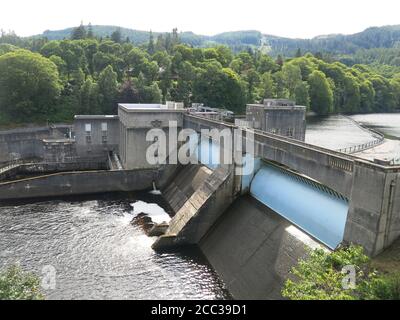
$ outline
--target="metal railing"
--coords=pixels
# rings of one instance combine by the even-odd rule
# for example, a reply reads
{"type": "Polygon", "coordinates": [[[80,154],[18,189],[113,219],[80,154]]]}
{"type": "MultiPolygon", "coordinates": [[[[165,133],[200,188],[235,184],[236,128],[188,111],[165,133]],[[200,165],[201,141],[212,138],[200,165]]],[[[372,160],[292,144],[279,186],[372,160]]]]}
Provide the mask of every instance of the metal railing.
{"type": "Polygon", "coordinates": [[[3,165],[0,165],[0,174],[15,168],[20,166],[24,162],[21,160],[14,160],[7,163],[3,165]]]}
{"type": "Polygon", "coordinates": [[[344,148],[336,150],[337,151],[343,153],[350,154],[360,152],[374,147],[379,145],[383,143],[384,139],[378,139],[369,142],[353,146],[351,146],[344,148]]]}
{"type": "Polygon", "coordinates": [[[38,158],[28,158],[24,159],[16,159],[8,161],[4,163],[0,164],[0,173],[2,173],[14,168],[18,167],[22,165],[31,164],[40,162],[40,159],[38,158]]]}

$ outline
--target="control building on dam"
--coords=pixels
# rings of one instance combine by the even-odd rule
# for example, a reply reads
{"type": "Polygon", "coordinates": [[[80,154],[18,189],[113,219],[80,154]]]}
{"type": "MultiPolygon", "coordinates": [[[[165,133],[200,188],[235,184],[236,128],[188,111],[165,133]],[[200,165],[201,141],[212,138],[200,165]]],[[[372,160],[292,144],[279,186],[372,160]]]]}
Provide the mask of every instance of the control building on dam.
{"type": "MultiPolygon", "coordinates": [[[[400,167],[382,165],[349,155],[311,145],[305,143],[305,108],[287,100],[266,100],[261,105],[247,105],[246,118],[237,120],[235,124],[222,121],[208,112],[203,115],[199,112],[191,113],[179,103],[155,104],[119,104],[118,115],[76,116],[68,138],[62,138],[53,133],[46,138],[34,136],[35,146],[29,153],[40,161],[14,163],[4,160],[0,175],[0,200],[68,195],[100,192],[148,190],[156,184],[174,212],[166,233],[155,240],[153,247],[156,251],[173,250],[178,246],[197,245],[223,280],[234,298],[279,298],[282,285],[293,265],[306,254],[306,247],[333,250],[341,244],[353,243],[362,245],[370,256],[379,254],[400,236],[400,167]],[[184,143],[173,144],[173,137],[183,129],[189,129],[195,139],[188,138],[197,161],[183,164],[168,161],[184,143]],[[163,131],[168,152],[166,163],[149,163],[146,154],[151,145],[164,142],[156,139],[145,139],[150,129],[163,131]],[[211,133],[215,131],[229,133],[238,139],[233,144],[211,133]],[[13,180],[12,175],[17,171],[39,174],[29,178],[13,180]],[[220,160],[225,153],[234,155],[240,162],[227,163],[220,160]]],[[[11,150],[18,142],[0,132],[0,150],[11,150]]],[[[23,145],[18,149],[23,155],[23,145]]]]}

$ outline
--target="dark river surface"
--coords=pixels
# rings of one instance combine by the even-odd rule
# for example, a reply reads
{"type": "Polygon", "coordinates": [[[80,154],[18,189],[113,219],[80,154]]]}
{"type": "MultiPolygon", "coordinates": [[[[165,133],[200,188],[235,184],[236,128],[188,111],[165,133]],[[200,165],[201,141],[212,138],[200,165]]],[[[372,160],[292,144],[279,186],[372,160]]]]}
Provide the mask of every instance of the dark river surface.
{"type": "Polygon", "coordinates": [[[230,298],[222,283],[201,253],[194,248],[176,253],[157,254],[150,248],[155,239],[147,236],[140,226],[130,224],[134,214],[143,211],[159,221],[168,220],[168,216],[162,207],[167,208],[161,196],[142,194],[133,195],[121,194],[111,194],[60,200],[51,200],[33,203],[3,204],[0,208],[0,267],[18,263],[25,270],[33,271],[41,277],[55,271],[55,288],[48,285],[44,291],[47,299],[223,299],[230,298]]]}

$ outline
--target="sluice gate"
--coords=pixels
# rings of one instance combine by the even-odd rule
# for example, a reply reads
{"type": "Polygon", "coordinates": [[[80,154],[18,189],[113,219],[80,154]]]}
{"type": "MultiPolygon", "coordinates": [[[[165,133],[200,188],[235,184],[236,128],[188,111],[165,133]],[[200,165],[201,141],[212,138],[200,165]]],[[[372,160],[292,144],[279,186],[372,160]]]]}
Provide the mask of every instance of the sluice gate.
{"type": "Polygon", "coordinates": [[[330,248],[334,249],[341,243],[343,239],[349,204],[347,199],[338,193],[329,188],[322,185],[317,182],[270,163],[262,162],[260,168],[251,181],[250,186],[250,194],[257,200],[270,208],[326,245],[330,248]]]}

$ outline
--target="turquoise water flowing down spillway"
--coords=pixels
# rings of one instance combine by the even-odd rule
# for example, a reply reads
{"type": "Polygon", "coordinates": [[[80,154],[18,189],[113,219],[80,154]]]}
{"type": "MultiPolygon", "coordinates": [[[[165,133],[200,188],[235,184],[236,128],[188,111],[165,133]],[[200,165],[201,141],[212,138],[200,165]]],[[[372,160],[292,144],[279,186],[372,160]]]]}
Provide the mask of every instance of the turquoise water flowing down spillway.
{"type": "Polygon", "coordinates": [[[347,217],[348,207],[348,203],[346,199],[333,191],[317,183],[284,170],[273,165],[263,163],[251,182],[250,192],[253,197],[293,223],[329,247],[333,249],[342,241],[347,217]]]}

